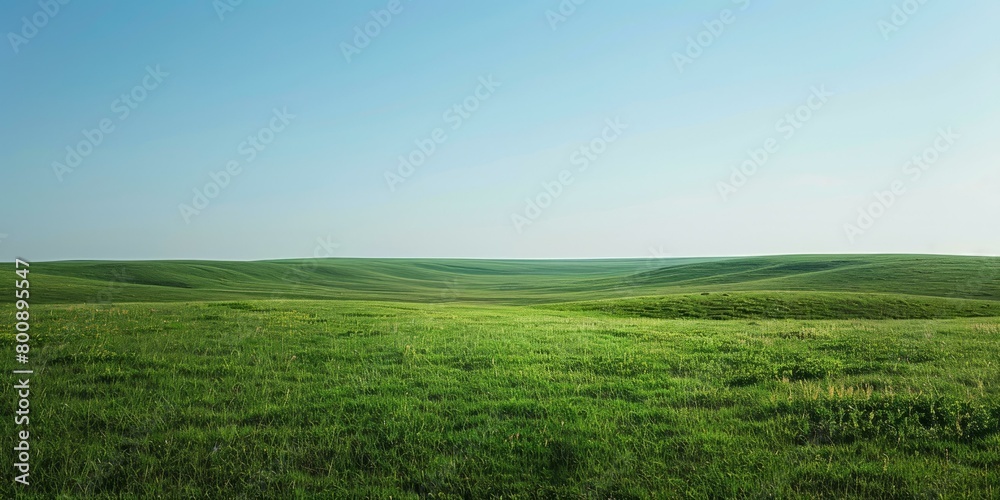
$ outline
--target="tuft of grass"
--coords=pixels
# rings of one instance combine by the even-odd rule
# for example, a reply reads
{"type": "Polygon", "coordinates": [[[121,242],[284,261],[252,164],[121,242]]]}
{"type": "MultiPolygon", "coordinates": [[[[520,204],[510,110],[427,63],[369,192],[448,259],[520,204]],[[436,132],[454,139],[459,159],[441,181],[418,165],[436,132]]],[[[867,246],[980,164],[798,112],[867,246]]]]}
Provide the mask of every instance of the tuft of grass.
{"type": "Polygon", "coordinates": [[[781,403],[776,409],[779,413],[802,416],[803,422],[800,439],[818,444],[849,443],[864,439],[878,439],[918,446],[929,443],[936,445],[949,442],[976,443],[1000,431],[1000,404],[992,401],[982,401],[976,398],[958,399],[951,397],[906,394],[889,396],[835,397],[832,390],[830,397],[781,403]]]}

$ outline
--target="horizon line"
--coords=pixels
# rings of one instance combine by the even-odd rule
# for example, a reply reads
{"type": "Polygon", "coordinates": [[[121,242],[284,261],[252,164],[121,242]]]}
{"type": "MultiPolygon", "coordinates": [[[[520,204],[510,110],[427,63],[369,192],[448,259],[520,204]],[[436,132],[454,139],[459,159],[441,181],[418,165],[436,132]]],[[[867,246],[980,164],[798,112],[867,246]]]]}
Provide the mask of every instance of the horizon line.
{"type": "MultiPolygon", "coordinates": [[[[964,253],[947,254],[899,252],[873,253],[858,252],[860,253],[796,253],[727,255],[661,256],[652,255],[629,257],[575,257],[571,258],[555,257],[529,257],[523,258],[501,257],[402,257],[356,256],[296,257],[286,257],[255,259],[206,259],[172,258],[141,259],[137,258],[111,259],[67,259],[32,261],[21,258],[20,260],[31,263],[113,262],[213,262],[246,263],[318,260],[407,260],[444,261],[448,260],[459,261],[505,261],[514,262],[545,261],[580,262],[584,261],[665,260],[704,259],[726,259],[784,257],[852,256],[908,256],[941,257],[1000,258],[1000,255],[964,253]]],[[[4,263],[13,263],[15,260],[11,260],[4,263]]]]}

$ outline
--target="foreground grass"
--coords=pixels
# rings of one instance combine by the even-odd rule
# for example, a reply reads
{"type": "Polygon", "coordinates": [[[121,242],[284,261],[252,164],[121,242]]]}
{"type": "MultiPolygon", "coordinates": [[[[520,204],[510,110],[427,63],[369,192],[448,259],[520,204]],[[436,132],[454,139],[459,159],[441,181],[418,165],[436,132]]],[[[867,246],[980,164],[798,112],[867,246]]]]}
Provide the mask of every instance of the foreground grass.
{"type": "MultiPolygon", "coordinates": [[[[33,485],[27,491],[42,497],[139,495],[237,498],[321,493],[337,497],[559,497],[622,498],[662,496],[990,497],[1000,483],[1000,318],[929,320],[675,320],[618,317],[530,307],[400,304],[361,302],[260,301],[113,305],[34,306],[33,362],[37,371],[32,401],[33,485]]],[[[12,424],[5,423],[4,446],[11,446],[12,424]]],[[[12,486],[5,481],[0,496],[12,497],[12,486]]],[[[12,391],[3,391],[10,408],[12,391]]]]}

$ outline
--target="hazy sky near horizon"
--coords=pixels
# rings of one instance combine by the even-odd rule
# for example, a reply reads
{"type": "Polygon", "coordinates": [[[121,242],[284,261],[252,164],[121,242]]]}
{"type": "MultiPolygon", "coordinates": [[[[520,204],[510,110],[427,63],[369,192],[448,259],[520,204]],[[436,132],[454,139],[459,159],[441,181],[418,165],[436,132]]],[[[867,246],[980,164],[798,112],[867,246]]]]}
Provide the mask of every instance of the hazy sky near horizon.
{"type": "Polygon", "coordinates": [[[794,2],[789,0],[469,2],[427,0],[324,2],[136,2],[42,0],[0,4],[0,69],[3,195],[0,199],[0,259],[255,259],[323,256],[522,258],[564,258],[887,252],[1000,255],[1000,140],[1000,41],[994,25],[1000,13],[997,2],[887,1],[794,2]]]}

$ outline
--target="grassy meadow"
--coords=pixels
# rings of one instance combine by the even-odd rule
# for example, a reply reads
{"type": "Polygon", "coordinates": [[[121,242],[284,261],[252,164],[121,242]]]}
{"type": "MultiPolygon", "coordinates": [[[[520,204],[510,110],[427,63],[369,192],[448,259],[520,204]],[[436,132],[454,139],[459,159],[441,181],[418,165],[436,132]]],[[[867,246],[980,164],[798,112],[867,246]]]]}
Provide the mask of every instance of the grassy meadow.
{"type": "MultiPolygon", "coordinates": [[[[65,262],[32,264],[32,485],[26,489],[5,478],[0,497],[84,497],[265,498],[296,496],[342,498],[703,498],[726,497],[988,498],[1000,496],[1000,258],[882,255],[582,261],[329,260],[254,262],[65,262]]],[[[10,450],[15,426],[7,417],[2,438],[10,450]]],[[[8,409],[16,405],[10,388],[2,393],[8,409]]],[[[17,368],[7,355],[5,369],[17,368]]]]}

